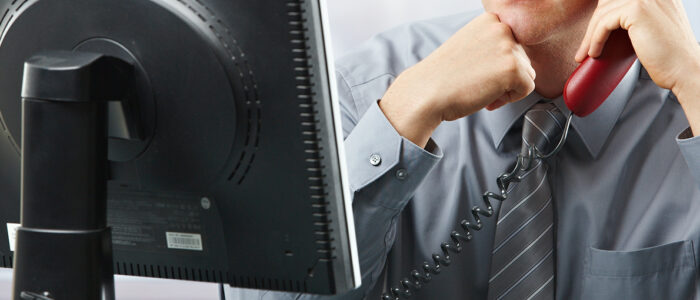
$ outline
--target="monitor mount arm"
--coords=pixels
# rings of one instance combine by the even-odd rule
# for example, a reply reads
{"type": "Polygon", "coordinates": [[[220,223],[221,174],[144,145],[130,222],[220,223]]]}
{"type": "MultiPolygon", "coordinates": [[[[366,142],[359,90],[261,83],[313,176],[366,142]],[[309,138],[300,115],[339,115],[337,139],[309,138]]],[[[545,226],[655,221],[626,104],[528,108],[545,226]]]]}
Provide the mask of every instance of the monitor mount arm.
{"type": "Polygon", "coordinates": [[[111,231],[107,226],[106,206],[108,124],[107,110],[108,102],[125,100],[131,79],[132,66],[125,61],[100,54],[64,51],[51,51],[36,55],[25,62],[22,92],[22,169],[21,226],[18,230],[14,260],[13,300],[80,299],[114,300],[114,281],[113,277],[111,231]]]}

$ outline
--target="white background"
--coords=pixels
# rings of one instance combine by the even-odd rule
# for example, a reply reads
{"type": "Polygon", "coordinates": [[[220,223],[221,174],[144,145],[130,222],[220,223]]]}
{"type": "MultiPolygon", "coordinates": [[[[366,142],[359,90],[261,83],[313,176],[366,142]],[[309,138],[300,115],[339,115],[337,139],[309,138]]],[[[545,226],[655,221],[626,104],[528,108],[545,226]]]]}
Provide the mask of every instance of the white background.
{"type": "MultiPolygon", "coordinates": [[[[334,52],[337,56],[377,33],[406,22],[480,8],[482,4],[477,0],[327,0],[329,5],[334,52]]],[[[211,284],[137,278],[121,276],[117,276],[116,281],[117,300],[218,300],[218,285],[211,284]]],[[[700,37],[700,0],[685,0],[685,5],[696,32],[696,36],[700,37]]],[[[11,270],[0,269],[0,300],[10,300],[11,270]]]]}
{"type": "Polygon", "coordinates": [[[336,57],[375,34],[410,21],[430,18],[478,9],[482,7],[480,0],[327,0],[329,4],[329,18],[331,22],[332,38],[336,57]]]}

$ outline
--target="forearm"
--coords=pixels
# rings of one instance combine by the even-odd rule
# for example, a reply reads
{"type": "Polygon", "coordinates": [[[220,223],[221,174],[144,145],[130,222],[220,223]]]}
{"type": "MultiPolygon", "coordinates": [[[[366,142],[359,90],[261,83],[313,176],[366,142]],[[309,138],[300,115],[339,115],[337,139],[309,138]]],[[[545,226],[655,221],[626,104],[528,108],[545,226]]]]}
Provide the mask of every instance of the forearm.
{"type": "Polygon", "coordinates": [[[431,105],[431,93],[425,84],[423,89],[416,89],[412,87],[425,82],[417,80],[411,80],[406,78],[411,76],[410,69],[400,75],[387,91],[382,99],[378,103],[381,110],[392,125],[401,136],[411,141],[415,144],[421,147],[425,147],[434,131],[441,122],[441,117],[437,111],[436,105],[431,105]],[[415,91],[420,90],[420,93],[415,91]]]}
{"type": "Polygon", "coordinates": [[[353,208],[361,269],[363,276],[363,290],[367,290],[374,285],[384,266],[387,254],[393,245],[397,217],[407,204],[417,188],[442,156],[441,150],[433,142],[429,141],[431,153],[399,135],[376,104],[373,104],[354,128],[345,141],[350,187],[354,193],[353,208]]]}

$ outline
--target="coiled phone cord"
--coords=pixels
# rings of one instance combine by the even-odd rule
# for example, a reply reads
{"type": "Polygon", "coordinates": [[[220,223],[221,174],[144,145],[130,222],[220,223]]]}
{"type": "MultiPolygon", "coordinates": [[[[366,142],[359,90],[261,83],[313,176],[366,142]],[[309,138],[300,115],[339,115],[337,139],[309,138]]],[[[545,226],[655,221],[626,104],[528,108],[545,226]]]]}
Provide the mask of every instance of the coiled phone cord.
{"type": "Polygon", "coordinates": [[[399,282],[400,287],[394,287],[390,289],[389,293],[384,293],[381,298],[383,300],[393,300],[408,299],[425,285],[431,281],[434,275],[438,275],[442,270],[442,268],[450,265],[452,260],[449,252],[459,253],[463,250],[462,241],[467,242],[471,241],[472,237],[470,230],[479,231],[482,229],[482,221],[480,216],[487,217],[491,217],[494,213],[490,199],[494,199],[498,201],[505,201],[508,197],[508,190],[511,183],[518,183],[523,179],[523,175],[516,175],[521,171],[527,171],[532,166],[532,162],[536,159],[546,159],[558,153],[563,147],[567,138],[573,114],[570,113],[567,118],[563,133],[555,149],[545,155],[541,154],[538,149],[532,146],[529,147],[527,156],[518,154],[516,164],[512,171],[500,175],[497,179],[497,185],[501,194],[486,191],[482,196],[486,209],[476,206],[472,207],[472,212],[475,222],[473,223],[466,219],[464,219],[460,222],[460,226],[463,232],[453,230],[450,235],[451,242],[444,242],[441,244],[442,254],[436,253],[432,254],[433,264],[424,261],[422,267],[423,271],[421,272],[417,269],[410,271],[410,277],[414,280],[410,280],[406,277],[399,282]]]}

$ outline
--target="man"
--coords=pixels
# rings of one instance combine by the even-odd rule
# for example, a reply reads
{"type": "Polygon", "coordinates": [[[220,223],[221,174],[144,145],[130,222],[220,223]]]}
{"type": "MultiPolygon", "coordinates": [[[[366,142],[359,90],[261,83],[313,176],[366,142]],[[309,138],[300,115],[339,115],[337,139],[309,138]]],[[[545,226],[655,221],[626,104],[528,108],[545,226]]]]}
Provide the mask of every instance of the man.
{"type": "MultiPolygon", "coordinates": [[[[700,140],[692,135],[700,130],[700,52],[680,0],[482,0],[486,11],[414,24],[379,36],[338,62],[338,78],[363,279],[362,288],[336,299],[378,299],[398,283],[415,269],[422,273],[424,260],[433,266],[432,253],[442,256],[441,243],[452,242],[451,231],[466,235],[459,221],[476,222],[471,212],[475,206],[481,209],[482,230],[469,229],[473,236],[469,243],[457,238],[463,248],[460,254],[451,253],[451,263],[413,295],[412,299],[699,299],[698,262],[700,251],[700,140]],[[488,218],[482,192],[500,190],[495,177],[512,168],[518,155],[527,156],[534,150],[552,149],[561,136],[567,112],[561,96],[567,78],[587,55],[599,57],[610,32],[620,27],[627,30],[639,59],[605,103],[589,117],[573,119],[567,142],[558,154],[548,159],[532,158],[532,165],[518,170],[523,180],[509,187],[507,201],[491,200],[493,215],[488,218]],[[552,140],[546,146],[534,141],[552,140]]],[[[268,292],[259,298],[279,299],[294,296],[268,292]]]]}

